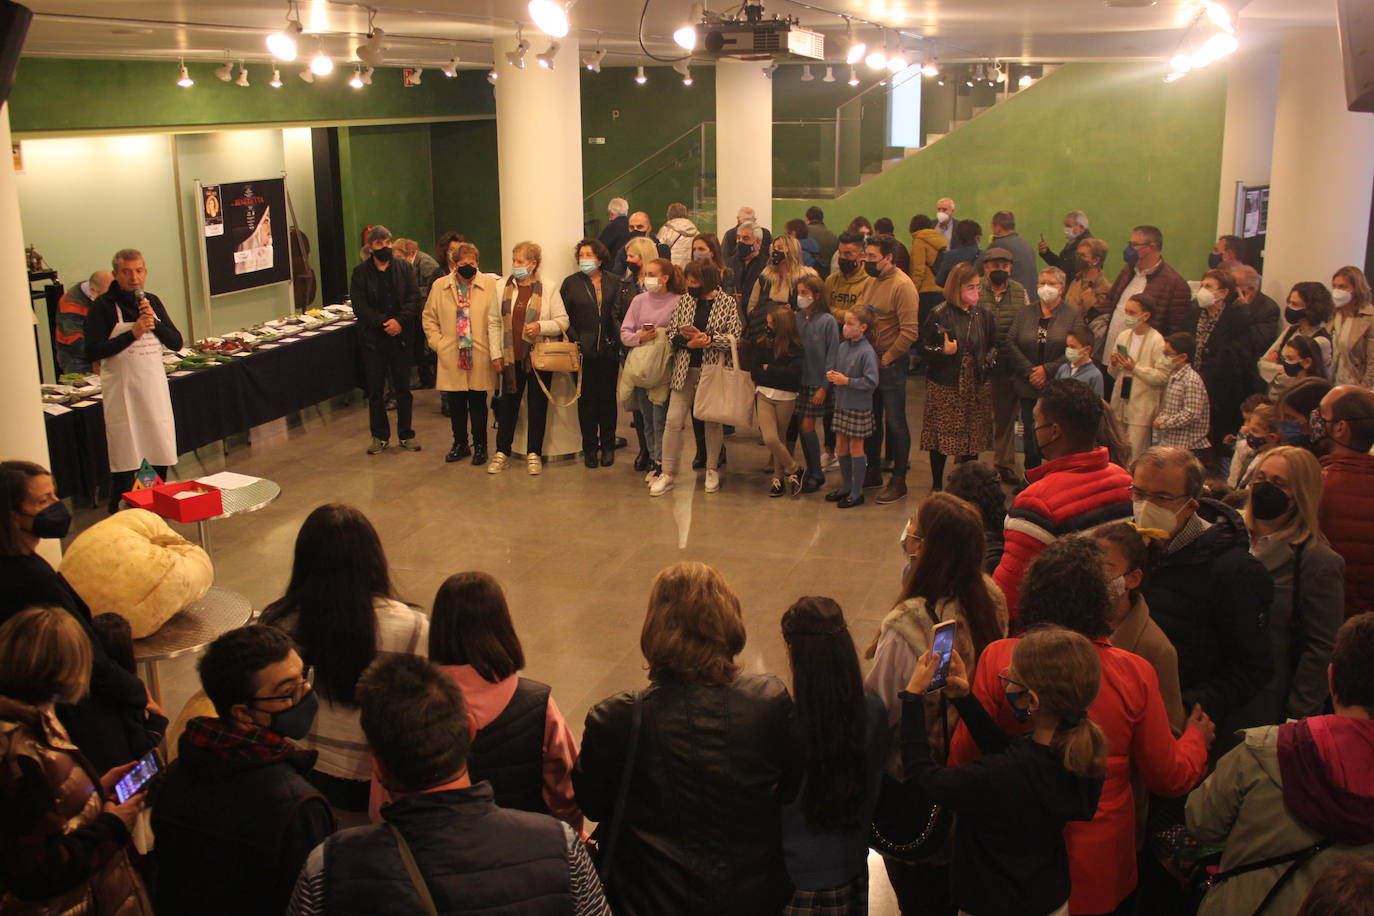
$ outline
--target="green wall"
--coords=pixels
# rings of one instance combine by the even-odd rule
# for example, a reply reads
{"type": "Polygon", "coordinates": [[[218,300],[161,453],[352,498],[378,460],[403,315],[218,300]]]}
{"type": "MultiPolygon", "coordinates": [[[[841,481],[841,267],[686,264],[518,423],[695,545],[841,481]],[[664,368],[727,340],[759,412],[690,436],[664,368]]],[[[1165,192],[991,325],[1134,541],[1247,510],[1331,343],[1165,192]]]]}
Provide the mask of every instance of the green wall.
{"type": "Polygon", "coordinates": [[[383,68],[375,72],[372,85],[358,91],[346,85],[351,71],[339,66],[330,77],[308,84],[297,78],[299,64],[281,67],[283,86],[277,90],[268,85],[272,73],[266,64],[249,64],[250,87],[222,82],[212,73],[218,64],[191,63],[187,65],[195,85],[187,89],[176,85],[176,62],[85,60],[22,58],[9,99],[11,130],[19,134],[26,132],[110,130],[248,124],[263,126],[285,122],[319,123],[339,120],[412,119],[494,114],[494,97],[482,71],[467,70],[451,80],[427,71],[418,87],[403,88],[399,69],[383,68]]]}
{"type": "Polygon", "coordinates": [[[430,125],[433,196],[433,235],[435,241],[447,231],[458,231],[479,248],[483,269],[490,271],[500,271],[501,249],[497,142],[495,120],[437,123],[430,125]]]}
{"type": "Polygon", "coordinates": [[[357,261],[363,229],[368,225],[384,224],[395,236],[415,239],[423,248],[433,248],[434,204],[429,125],[425,124],[394,125],[340,128],[340,166],[346,252],[353,252],[350,261],[357,261]]]}
{"type": "Polygon", "coordinates": [[[1189,278],[1200,277],[1215,239],[1217,192],[1226,97],[1226,67],[1201,70],[1173,84],[1163,84],[1157,64],[1078,64],[1065,66],[882,175],[836,200],[774,200],[774,223],[780,225],[815,203],[825,208],[828,225],[840,228],[856,215],[891,217],[901,231],[914,212],[932,213],[938,197],[954,197],[958,216],[982,223],[988,243],[991,214],[1002,208],[1017,213],[1019,233],[1034,245],[1041,233],[1054,248],[1062,246],[1062,215],[1071,208],[1088,212],[1094,233],[1110,242],[1109,271],[1120,268],[1119,253],[1133,225],[1153,222],[1165,234],[1165,258],[1189,278]]]}

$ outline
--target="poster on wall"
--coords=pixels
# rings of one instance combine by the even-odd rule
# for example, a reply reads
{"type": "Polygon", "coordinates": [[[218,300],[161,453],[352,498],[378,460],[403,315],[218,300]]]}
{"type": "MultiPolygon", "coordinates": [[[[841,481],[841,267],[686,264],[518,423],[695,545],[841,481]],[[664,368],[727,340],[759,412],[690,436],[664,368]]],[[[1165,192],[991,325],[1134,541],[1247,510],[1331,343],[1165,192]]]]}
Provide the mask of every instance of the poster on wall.
{"type": "Polygon", "coordinates": [[[289,281],[290,275],[287,229],[285,182],[283,178],[199,185],[200,216],[209,293],[213,296],[289,281]]]}

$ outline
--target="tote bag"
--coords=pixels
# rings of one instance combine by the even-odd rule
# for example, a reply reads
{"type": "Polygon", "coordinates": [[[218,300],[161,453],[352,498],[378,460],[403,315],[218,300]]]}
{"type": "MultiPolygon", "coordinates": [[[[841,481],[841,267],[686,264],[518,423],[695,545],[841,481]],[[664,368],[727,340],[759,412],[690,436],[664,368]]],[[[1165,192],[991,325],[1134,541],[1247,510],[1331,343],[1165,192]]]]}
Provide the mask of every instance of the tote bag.
{"type": "Polygon", "coordinates": [[[734,337],[730,337],[730,363],[703,364],[694,401],[694,415],[698,420],[745,428],[751,427],[754,421],[755,385],[749,372],[739,369],[737,342],[734,337]]]}

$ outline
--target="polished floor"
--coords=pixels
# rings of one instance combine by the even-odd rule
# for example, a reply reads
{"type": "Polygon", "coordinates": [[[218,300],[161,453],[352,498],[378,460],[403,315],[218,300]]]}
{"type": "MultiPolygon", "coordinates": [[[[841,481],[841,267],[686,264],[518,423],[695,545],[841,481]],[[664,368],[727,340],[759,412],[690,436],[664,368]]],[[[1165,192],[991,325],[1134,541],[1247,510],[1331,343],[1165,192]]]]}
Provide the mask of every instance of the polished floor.
{"type": "MultiPolygon", "coordinates": [[[[453,572],[485,570],[503,583],[527,657],[527,675],[553,684],[555,699],[578,736],[588,707],[613,692],[647,683],[637,641],[652,577],[662,568],[683,559],[701,560],[718,568],[741,598],[749,640],[740,661],[748,672],[771,672],[788,681],[787,656],[778,625],[783,611],[800,595],[826,595],[842,604],[861,653],[892,603],[903,563],[897,541],[903,525],[930,484],[924,453],[914,452],[908,499],[886,507],[868,502],[842,511],[816,493],[796,499],[767,497],[766,452],[755,433],[741,431],[727,440],[728,460],[720,493],[704,494],[698,472],[681,474],[675,491],[652,500],[625,451],[611,468],[585,469],[579,459],[548,464],[540,477],[530,477],[519,459],[496,477],[466,462],[444,464],[451,436],[434,391],[416,392],[415,427],[424,451],[412,454],[394,447],[374,457],[364,454],[369,440],[366,403],[335,404],[253,430],[250,439],[231,442],[227,455],[214,448],[183,456],[174,476],[185,480],[224,469],[275,480],[283,488],[279,500],[259,512],[209,523],[217,585],[243,593],[258,611],[281,594],[289,576],[294,538],[302,521],[317,505],[346,502],[367,512],[382,538],[401,597],[428,610],[438,586],[453,572]]],[[[176,659],[161,666],[165,706],[173,717],[198,686],[193,659],[176,659]]],[[[876,863],[872,882],[873,914],[896,913],[881,865],[876,863]]],[[[914,439],[918,439],[923,379],[911,379],[908,409],[914,439]]],[[[77,513],[78,529],[101,518],[102,512],[77,513]]],[[[626,416],[620,431],[634,441],[626,416]]],[[[194,540],[194,525],[181,530],[194,540]]]]}

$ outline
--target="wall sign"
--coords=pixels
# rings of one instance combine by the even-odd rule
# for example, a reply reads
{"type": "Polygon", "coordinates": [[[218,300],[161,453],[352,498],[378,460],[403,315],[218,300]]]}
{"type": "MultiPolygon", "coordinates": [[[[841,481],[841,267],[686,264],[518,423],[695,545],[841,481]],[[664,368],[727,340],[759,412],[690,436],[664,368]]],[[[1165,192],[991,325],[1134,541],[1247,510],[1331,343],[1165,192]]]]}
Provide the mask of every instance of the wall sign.
{"type": "Polygon", "coordinates": [[[285,181],[282,177],[252,181],[197,186],[208,293],[213,296],[284,282],[290,279],[285,181]]]}

